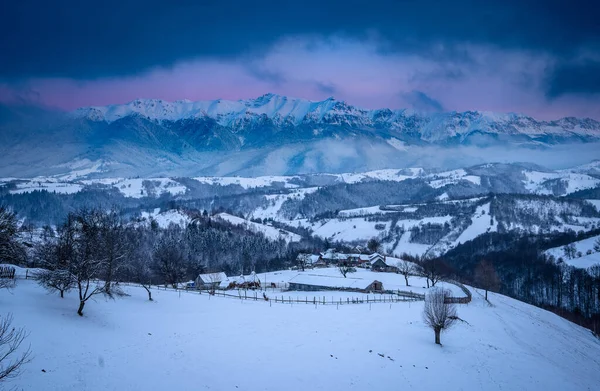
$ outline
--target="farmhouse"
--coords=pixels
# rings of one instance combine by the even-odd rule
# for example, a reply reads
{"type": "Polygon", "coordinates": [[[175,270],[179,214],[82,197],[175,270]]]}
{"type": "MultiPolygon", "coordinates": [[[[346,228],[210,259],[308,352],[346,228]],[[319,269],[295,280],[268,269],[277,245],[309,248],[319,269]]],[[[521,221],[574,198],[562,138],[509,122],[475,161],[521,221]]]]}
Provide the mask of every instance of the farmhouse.
{"type": "Polygon", "coordinates": [[[199,274],[195,281],[195,285],[197,289],[203,289],[218,288],[222,281],[227,281],[227,275],[223,272],[214,273],[203,274],[199,274]]]}
{"type": "Polygon", "coordinates": [[[289,280],[289,289],[296,291],[313,291],[336,290],[362,292],[375,292],[383,290],[383,284],[376,280],[371,280],[351,277],[345,278],[342,276],[327,276],[312,274],[299,273],[298,275],[289,280]]]}
{"type": "Polygon", "coordinates": [[[326,252],[321,254],[322,259],[328,264],[333,263],[331,264],[336,264],[342,261],[349,261],[349,255],[336,252],[329,250],[326,252]]]}

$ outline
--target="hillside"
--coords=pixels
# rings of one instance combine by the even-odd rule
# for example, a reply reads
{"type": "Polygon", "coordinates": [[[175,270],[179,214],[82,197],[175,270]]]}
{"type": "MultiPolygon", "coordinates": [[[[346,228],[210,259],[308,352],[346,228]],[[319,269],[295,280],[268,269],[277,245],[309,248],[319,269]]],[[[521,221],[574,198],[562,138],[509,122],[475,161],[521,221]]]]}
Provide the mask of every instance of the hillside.
{"type": "Polygon", "coordinates": [[[63,299],[47,293],[30,281],[20,281],[14,292],[0,291],[0,304],[3,310],[14,313],[14,326],[25,326],[34,356],[21,376],[8,385],[25,390],[92,390],[204,389],[287,390],[412,389],[561,390],[595,390],[600,381],[600,343],[590,332],[551,313],[500,295],[490,294],[491,307],[476,294],[472,303],[458,308],[458,315],[468,323],[460,323],[442,336],[442,348],[434,344],[432,331],[426,328],[421,319],[422,303],[326,306],[269,304],[263,301],[243,301],[196,294],[154,290],[155,302],[149,302],[142,288],[127,287],[131,296],[113,301],[100,299],[90,304],[83,319],[76,315],[77,299],[72,292],[63,299]]]}

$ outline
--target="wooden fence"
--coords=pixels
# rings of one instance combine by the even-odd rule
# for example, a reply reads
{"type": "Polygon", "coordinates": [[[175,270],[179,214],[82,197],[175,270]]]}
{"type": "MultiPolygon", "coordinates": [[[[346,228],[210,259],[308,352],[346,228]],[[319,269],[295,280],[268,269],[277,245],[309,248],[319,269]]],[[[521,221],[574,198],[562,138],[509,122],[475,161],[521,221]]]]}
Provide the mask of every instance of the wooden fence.
{"type": "Polygon", "coordinates": [[[16,270],[14,267],[4,266],[2,267],[0,267],[0,278],[7,279],[15,279],[15,276],[16,270]]]}
{"type": "Polygon", "coordinates": [[[454,304],[466,304],[470,303],[472,299],[472,295],[469,289],[465,287],[462,283],[459,282],[454,280],[444,279],[443,281],[457,286],[465,293],[465,297],[446,297],[445,299],[445,303],[454,304]]]}
{"type": "Polygon", "coordinates": [[[257,291],[240,291],[236,294],[228,293],[224,291],[216,291],[213,296],[234,298],[243,300],[266,301],[285,304],[297,304],[328,305],[359,304],[380,303],[391,303],[415,301],[419,301],[423,299],[418,295],[408,296],[403,296],[394,294],[386,295],[368,295],[353,297],[337,298],[333,296],[329,297],[325,296],[310,296],[306,295],[303,297],[298,296],[272,295],[262,295],[257,291]]]}

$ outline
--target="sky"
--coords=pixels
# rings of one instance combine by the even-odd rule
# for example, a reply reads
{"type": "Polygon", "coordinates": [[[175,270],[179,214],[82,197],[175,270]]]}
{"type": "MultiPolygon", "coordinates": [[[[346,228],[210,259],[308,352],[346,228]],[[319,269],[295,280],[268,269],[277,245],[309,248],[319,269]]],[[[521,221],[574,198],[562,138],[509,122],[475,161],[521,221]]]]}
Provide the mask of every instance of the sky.
{"type": "Polygon", "coordinates": [[[75,1],[7,0],[0,3],[0,103],[34,105],[69,110],[84,106],[124,103],[139,98],[174,100],[248,99],[268,92],[314,100],[332,97],[363,108],[408,108],[426,112],[473,110],[522,113],[546,120],[569,116],[600,118],[600,3],[593,0],[505,0],[501,1],[353,0],[256,1],[214,0],[75,1]]]}

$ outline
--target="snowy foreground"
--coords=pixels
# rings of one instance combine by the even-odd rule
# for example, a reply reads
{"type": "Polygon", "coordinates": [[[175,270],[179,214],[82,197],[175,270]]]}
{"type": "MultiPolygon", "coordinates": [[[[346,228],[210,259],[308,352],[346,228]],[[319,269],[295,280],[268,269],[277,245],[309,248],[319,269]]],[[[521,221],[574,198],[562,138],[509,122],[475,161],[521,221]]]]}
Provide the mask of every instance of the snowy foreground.
{"type": "Polygon", "coordinates": [[[15,326],[25,326],[30,333],[28,338],[34,357],[20,377],[9,384],[23,390],[394,390],[404,389],[425,390],[597,390],[600,383],[600,342],[588,331],[550,313],[499,295],[491,294],[492,308],[475,293],[472,303],[458,307],[459,316],[466,321],[442,336],[443,347],[435,346],[433,332],[425,327],[421,319],[422,303],[362,304],[336,306],[290,305],[212,297],[204,294],[154,290],[155,302],[149,302],[143,288],[126,287],[131,296],[114,301],[100,299],[88,303],[83,319],[76,315],[77,299],[73,291],[62,300],[56,295],[49,295],[32,281],[20,280],[14,291],[0,291],[1,313],[13,312],[15,326]]]}

